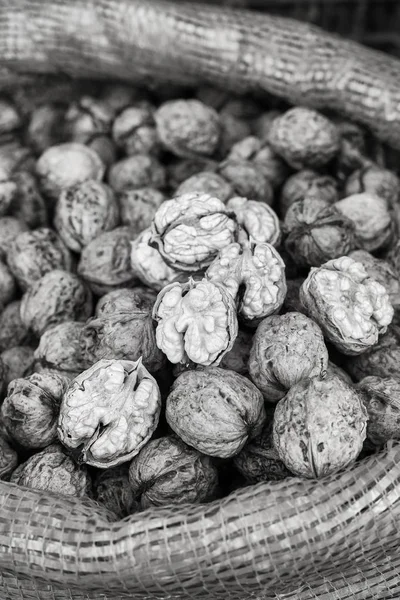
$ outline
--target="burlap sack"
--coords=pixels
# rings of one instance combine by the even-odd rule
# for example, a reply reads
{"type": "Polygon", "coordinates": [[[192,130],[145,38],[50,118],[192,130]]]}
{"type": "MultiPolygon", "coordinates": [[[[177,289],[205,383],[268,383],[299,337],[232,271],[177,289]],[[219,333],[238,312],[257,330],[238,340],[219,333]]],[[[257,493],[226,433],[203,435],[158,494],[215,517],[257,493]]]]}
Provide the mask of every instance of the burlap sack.
{"type": "MultiPolygon", "coordinates": [[[[282,483],[267,483],[245,488],[222,500],[205,506],[150,510],[118,522],[93,503],[47,495],[0,481],[0,600],[106,600],[158,598],[290,599],[375,600],[400,599],[400,550],[398,546],[400,514],[400,444],[394,444],[376,456],[362,460],[339,475],[313,482],[295,478],[282,483]]],[[[380,138],[400,147],[400,69],[397,61],[299,23],[221,8],[166,4],[144,0],[3,0],[0,4],[0,74],[3,87],[17,80],[22,73],[65,73],[71,76],[113,78],[134,81],[156,78],[195,83],[202,81],[222,84],[236,91],[260,88],[309,105],[334,108],[370,126],[380,138]]]]}

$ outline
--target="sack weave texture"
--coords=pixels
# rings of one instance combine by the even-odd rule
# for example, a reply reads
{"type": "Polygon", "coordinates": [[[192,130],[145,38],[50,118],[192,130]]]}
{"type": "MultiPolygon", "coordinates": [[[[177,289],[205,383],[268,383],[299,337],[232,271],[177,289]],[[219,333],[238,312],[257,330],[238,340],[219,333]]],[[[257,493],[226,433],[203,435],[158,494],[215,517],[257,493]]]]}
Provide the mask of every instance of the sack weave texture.
{"type": "MultiPolygon", "coordinates": [[[[133,600],[158,599],[305,600],[381,600],[400,599],[400,444],[393,443],[380,453],[359,462],[339,474],[317,481],[293,479],[247,487],[208,505],[149,510],[114,523],[112,516],[91,502],[50,495],[0,482],[0,600],[133,600]]],[[[338,110],[370,127],[382,140],[400,147],[400,61],[297,21],[222,7],[143,0],[3,0],[0,4],[0,81],[3,87],[41,73],[147,82],[157,78],[186,83],[218,82],[235,91],[262,89],[296,102],[338,110]]]]}

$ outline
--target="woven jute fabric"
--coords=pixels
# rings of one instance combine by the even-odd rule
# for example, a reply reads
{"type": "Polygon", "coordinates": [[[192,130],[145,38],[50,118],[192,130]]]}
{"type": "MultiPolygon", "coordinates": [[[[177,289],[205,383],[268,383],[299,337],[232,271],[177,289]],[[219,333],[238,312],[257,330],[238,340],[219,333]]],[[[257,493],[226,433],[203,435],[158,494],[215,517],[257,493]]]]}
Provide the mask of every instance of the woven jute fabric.
{"type": "MultiPolygon", "coordinates": [[[[400,503],[400,444],[394,443],[375,455],[361,460],[341,473],[318,481],[294,479],[246,487],[212,504],[145,511],[118,522],[95,503],[43,493],[0,482],[0,600],[123,600],[168,599],[297,600],[383,600],[400,598],[400,552],[399,543],[400,503]]],[[[0,82],[5,87],[44,73],[146,82],[162,79],[184,84],[213,83],[235,91],[260,89],[303,104],[337,110],[369,126],[382,140],[400,147],[400,62],[297,21],[220,7],[132,0],[2,0],[0,7],[0,82]]]]}

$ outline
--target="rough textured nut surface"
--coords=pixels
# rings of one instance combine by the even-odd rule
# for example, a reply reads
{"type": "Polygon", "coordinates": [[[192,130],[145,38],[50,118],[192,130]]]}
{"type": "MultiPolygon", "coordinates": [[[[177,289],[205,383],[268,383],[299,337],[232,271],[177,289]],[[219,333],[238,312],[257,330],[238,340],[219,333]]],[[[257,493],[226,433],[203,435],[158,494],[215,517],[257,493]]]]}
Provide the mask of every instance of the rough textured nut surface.
{"type": "Polygon", "coordinates": [[[142,154],[157,154],[160,149],[160,143],[153,116],[155,108],[147,102],[142,102],[135,105],[126,107],[117,115],[113,123],[112,130],[112,137],[117,146],[127,155],[142,154]]]}
{"type": "Polygon", "coordinates": [[[220,112],[219,116],[221,131],[219,142],[217,150],[217,155],[222,158],[225,158],[233,146],[235,144],[251,134],[250,124],[243,118],[224,112],[220,112]]]}
{"type": "Polygon", "coordinates": [[[10,481],[21,486],[44,491],[68,496],[83,497],[89,495],[91,491],[91,480],[89,474],[84,466],[78,466],[73,460],[65,454],[62,448],[59,444],[52,444],[40,452],[36,453],[25,462],[17,467],[11,476],[10,481]]]}
{"type": "Polygon", "coordinates": [[[176,159],[167,165],[167,176],[168,186],[171,190],[175,190],[186,180],[192,176],[204,171],[209,171],[214,172],[217,168],[217,162],[213,160],[200,157],[185,159],[176,159]]]}
{"type": "Polygon", "coordinates": [[[377,343],[379,335],[385,333],[388,325],[392,322],[394,311],[385,288],[377,282],[370,278],[362,265],[347,257],[342,257],[326,263],[318,268],[312,268],[309,275],[300,289],[300,299],[309,316],[319,325],[327,338],[343,353],[349,355],[361,354],[377,343]]]}
{"type": "Polygon", "coordinates": [[[388,377],[399,377],[400,353],[400,329],[394,325],[390,325],[386,334],[382,335],[376,344],[367,351],[358,356],[347,356],[345,368],[356,382],[368,376],[373,376],[385,378],[388,377]]]}
{"type": "Polygon", "coordinates": [[[11,216],[0,217],[0,260],[6,260],[11,247],[13,241],[22,233],[28,229],[27,225],[23,222],[16,218],[11,216]]]}
{"type": "Polygon", "coordinates": [[[78,266],[78,273],[87,283],[94,293],[101,296],[116,288],[133,286],[137,281],[136,277],[132,269],[130,257],[132,234],[128,227],[118,227],[112,231],[104,232],[91,242],[83,249],[78,266]]]}
{"type": "Polygon", "coordinates": [[[288,209],[285,215],[284,226],[284,233],[286,234],[285,247],[294,262],[300,266],[319,266],[329,260],[348,254],[355,247],[354,230],[354,223],[333,206],[324,201],[309,196],[292,204],[288,209]]]}
{"type": "Polygon", "coordinates": [[[40,154],[52,146],[60,144],[64,141],[63,122],[65,112],[65,108],[51,103],[47,103],[34,108],[29,117],[29,121],[26,132],[28,145],[32,147],[36,154],[40,154]]]}
{"type": "Polygon", "coordinates": [[[78,253],[94,239],[104,231],[115,229],[119,222],[119,206],[111,188],[102,182],[90,179],[63,190],[60,194],[55,211],[54,225],[60,237],[68,248],[78,253]]]}
{"type": "Polygon", "coordinates": [[[273,121],[268,138],[270,144],[277,154],[281,156],[295,169],[322,167],[332,160],[339,150],[340,146],[340,138],[338,130],[333,123],[317,111],[301,107],[295,107],[287,111],[273,121]]]}
{"type": "Polygon", "coordinates": [[[306,316],[296,312],[290,312],[283,315],[275,315],[265,318],[258,327],[254,336],[249,359],[249,373],[252,381],[263,394],[265,399],[270,402],[276,402],[285,396],[289,389],[304,378],[322,376],[326,373],[328,362],[328,353],[321,330],[318,325],[306,316]]]}
{"type": "Polygon", "coordinates": [[[189,274],[172,268],[166,263],[157,249],[149,245],[153,236],[150,228],[143,231],[131,244],[131,264],[132,270],[136,277],[145,285],[157,291],[161,291],[165,286],[175,281],[187,281],[189,274]]]}
{"type": "Polygon", "coordinates": [[[157,294],[152,290],[146,287],[137,287],[133,288],[122,288],[118,290],[114,290],[105,295],[100,298],[96,305],[95,314],[98,317],[106,316],[111,316],[116,313],[123,312],[127,312],[139,310],[151,310],[157,298],[157,294]]]}
{"type": "Polygon", "coordinates": [[[341,377],[327,376],[323,379],[317,377],[302,380],[291,388],[285,398],[278,403],[274,416],[273,431],[273,443],[279,457],[288,469],[297,475],[308,478],[319,478],[338,471],[355,461],[362,448],[366,436],[367,420],[367,413],[360,396],[355,389],[347,385],[341,377]]]}
{"type": "Polygon", "coordinates": [[[296,202],[309,197],[332,204],[339,200],[338,187],[338,182],[332,177],[327,175],[323,175],[313,170],[303,169],[292,175],[287,179],[282,188],[279,203],[280,214],[284,216],[289,207],[296,202]]]}
{"type": "Polygon", "coordinates": [[[146,509],[150,507],[169,505],[174,504],[201,503],[214,499],[218,481],[218,473],[210,458],[183,443],[180,439],[173,436],[167,436],[150,441],[131,462],[129,470],[129,481],[136,498],[140,501],[141,508],[146,509]]]}
{"type": "Polygon", "coordinates": [[[234,372],[215,367],[202,370],[185,371],[175,381],[166,402],[166,420],[175,433],[186,443],[204,454],[224,458],[228,458],[240,452],[246,443],[260,433],[266,417],[262,394],[248,379],[234,372]]]}
{"type": "Polygon", "coordinates": [[[118,158],[117,153],[117,149],[111,138],[106,135],[99,134],[91,138],[91,140],[87,143],[87,147],[94,151],[100,157],[107,170],[116,162],[118,158]]]}
{"type": "Polygon", "coordinates": [[[363,250],[357,250],[348,254],[349,257],[362,264],[368,275],[370,277],[382,285],[388,293],[391,304],[396,309],[400,309],[400,280],[395,270],[390,263],[385,260],[376,258],[371,254],[363,250]]]}
{"type": "Polygon", "coordinates": [[[191,194],[196,193],[207,194],[220,200],[225,203],[228,199],[234,195],[232,186],[220,175],[212,171],[203,171],[193,175],[181,183],[174,193],[178,196],[185,194],[191,194]]]}
{"type": "Polygon", "coordinates": [[[251,331],[240,329],[231,350],[224,356],[219,366],[226,369],[237,372],[242,375],[248,375],[248,362],[253,341],[253,331],[251,331]]]}
{"type": "Polygon", "coordinates": [[[223,285],[205,280],[195,281],[191,278],[186,284],[174,283],[166,286],[159,294],[153,310],[153,318],[157,321],[156,338],[157,345],[166,355],[169,361],[174,364],[192,362],[203,366],[218,365],[224,356],[232,347],[238,333],[238,325],[233,297],[225,289],[223,285]]]}
{"type": "Polygon", "coordinates": [[[80,182],[90,179],[101,180],[104,174],[105,168],[98,154],[83,144],[73,143],[65,143],[50,147],[41,155],[36,164],[36,172],[39,178],[41,188],[50,199],[57,200],[62,189],[72,186],[80,182]]]}
{"type": "Polygon", "coordinates": [[[86,284],[74,274],[59,269],[55,269],[46,274],[34,284],[24,295],[21,302],[21,318],[24,324],[36,334],[40,336],[50,327],[66,321],[85,321],[91,316],[93,308],[92,294],[86,284]]]}
{"type": "Polygon", "coordinates": [[[14,181],[9,178],[7,173],[3,173],[0,168],[0,216],[3,216],[9,213],[9,210],[16,196],[17,192],[17,187],[14,181]]]}
{"type": "Polygon", "coordinates": [[[224,286],[238,305],[238,316],[250,326],[257,326],[261,319],[278,311],[282,306],[286,293],[285,265],[279,254],[271,244],[242,244],[234,243],[224,248],[206,272],[206,278],[210,281],[224,286]]]}
{"type": "Polygon", "coordinates": [[[30,287],[43,276],[54,269],[61,269],[70,270],[72,266],[72,259],[71,254],[57,234],[53,230],[46,228],[39,228],[35,230],[23,232],[17,236],[11,244],[7,257],[7,261],[10,269],[22,290],[26,290],[30,287]]]}
{"type": "Polygon", "coordinates": [[[18,300],[9,303],[0,315],[0,351],[2,351],[28,342],[30,338],[30,334],[27,327],[23,323],[21,319],[20,310],[21,302],[18,300]]]}
{"type": "Polygon", "coordinates": [[[377,445],[382,445],[393,439],[400,440],[400,379],[391,377],[382,378],[374,376],[367,376],[360,381],[356,387],[361,392],[363,401],[368,413],[367,438],[377,445]]]}
{"type": "Polygon", "coordinates": [[[112,165],[108,174],[108,184],[117,192],[121,192],[126,189],[137,189],[145,187],[152,187],[157,189],[161,189],[165,186],[166,178],[165,167],[155,158],[146,154],[138,154],[121,160],[112,165]]]}
{"type": "Polygon", "coordinates": [[[0,260],[0,311],[15,298],[17,291],[16,282],[10,270],[7,265],[0,260]]]}
{"type": "Polygon", "coordinates": [[[253,200],[272,204],[273,198],[273,190],[271,185],[260,166],[251,161],[227,159],[218,166],[218,172],[225,180],[229,182],[233,189],[235,195],[252,199],[253,200]]]}
{"type": "Polygon", "coordinates": [[[353,383],[352,379],[348,373],[331,361],[328,361],[327,369],[326,372],[328,376],[334,375],[334,376],[342,378],[349,386],[353,385],[353,383]]]}
{"type": "Polygon", "coordinates": [[[226,206],[217,198],[202,193],[189,193],[164,202],[156,212],[152,225],[152,232],[151,245],[157,248],[165,261],[174,269],[192,273],[207,267],[214,259],[220,250],[238,238],[238,227],[235,216],[227,210],[226,206]]]}
{"type": "Polygon", "coordinates": [[[34,349],[28,346],[15,346],[3,351],[0,355],[1,362],[3,367],[3,377],[4,385],[6,386],[15,379],[27,376],[31,374],[33,370],[34,358],[34,349]]]}
{"type": "Polygon", "coordinates": [[[392,171],[380,167],[376,165],[371,165],[353,172],[346,181],[345,192],[346,197],[365,192],[385,199],[390,207],[394,207],[398,202],[400,198],[400,181],[397,175],[392,171]]]}
{"type": "Polygon", "coordinates": [[[272,208],[266,204],[237,196],[230,199],[227,203],[227,209],[234,213],[239,224],[245,233],[247,238],[254,243],[268,243],[276,246],[279,244],[281,237],[280,223],[278,217],[272,208]]]}
{"type": "Polygon", "coordinates": [[[150,226],[156,212],[166,198],[163,193],[153,188],[148,187],[133,190],[129,188],[118,195],[118,201],[120,206],[121,216],[122,225],[129,226],[134,238],[150,226]]]}
{"type": "Polygon", "coordinates": [[[93,487],[93,496],[96,501],[104,505],[116,515],[118,519],[122,519],[138,511],[140,507],[138,502],[135,500],[134,493],[129,482],[129,469],[128,465],[124,464],[104,471],[95,479],[93,487]]]}
{"type": "Polygon", "coordinates": [[[13,175],[13,181],[16,186],[16,193],[11,206],[10,214],[22,221],[31,229],[35,229],[39,227],[46,227],[49,221],[48,208],[39,190],[36,179],[32,173],[25,171],[19,171],[13,175]]]}
{"type": "Polygon", "coordinates": [[[210,107],[197,100],[172,100],[161,105],[154,114],[158,136],[164,146],[173,153],[178,156],[184,157],[196,155],[212,155],[216,149],[218,144],[221,130],[218,113],[210,107]]]}
{"type": "Polygon", "coordinates": [[[71,378],[75,377],[91,365],[84,357],[81,338],[85,323],[77,321],[67,321],[51,327],[44,332],[34,353],[35,365],[35,370],[49,369],[56,370],[65,376],[71,378]]]}
{"type": "Polygon", "coordinates": [[[18,464],[18,456],[16,451],[15,451],[4,436],[1,433],[0,438],[0,480],[8,480],[10,475],[16,468],[18,464]]]}
{"type": "Polygon", "coordinates": [[[358,248],[368,251],[374,251],[388,245],[393,238],[394,230],[394,221],[389,210],[388,203],[384,198],[368,193],[351,195],[335,203],[334,207],[355,224],[355,232],[356,244],[358,248]]]}
{"type": "Polygon", "coordinates": [[[101,134],[106,134],[110,132],[113,112],[107,104],[101,99],[85,95],[80,97],[79,99],[71,104],[65,115],[65,123],[64,128],[69,139],[78,143],[86,144],[94,135],[101,134]]]}
{"type": "Polygon", "coordinates": [[[71,384],[62,401],[59,420],[58,435],[64,445],[77,452],[79,461],[100,468],[107,468],[126,462],[135,456],[153,435],[158,423],[161,405],[160,391],[155,380],[139,361],[101,360],[77,377],[71,384]]]}
{"type": "Polygon", "coordinates": [[[35,373],[25,378],[18,378],[11,381],[8,387],[7,395],[1,407],[1,416],[10,436],[25,448],[34,449],[43,448],[57,441],[57,425],[62,395],[67,391],[69,380],[60,374],[44,371],[40,373],[35,373]]]}

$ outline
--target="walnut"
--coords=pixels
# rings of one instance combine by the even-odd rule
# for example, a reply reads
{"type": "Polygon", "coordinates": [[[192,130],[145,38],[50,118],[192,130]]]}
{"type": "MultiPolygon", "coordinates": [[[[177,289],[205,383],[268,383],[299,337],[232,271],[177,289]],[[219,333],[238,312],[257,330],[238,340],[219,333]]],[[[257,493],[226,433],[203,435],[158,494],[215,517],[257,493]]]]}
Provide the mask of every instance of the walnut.
{"type": "Polygon", "coordinates": [[[249,359],[249,371],[250,377],[253,382],[263,394],[265,399],[270,402],[276,402],[285,396],[289,389],[304,378],[322,376],[326,373],[328,362],[328,353],[321,330],[316,323],[303,314],[295,312],[290,312],[283,315],[275,315],[265,318],[258,327],[254,336],[249,359]]]}
{"type": "Polygon", "coordinates": [[[340,212],[336,207],[314,197],[309,196],[292,204],[286,212],[284,223],[284,230],[286,234],[285,247],[295,263],[302,267],[319,266],[329,260],[348,254],[355,247],[355,228],[354,223],[340,212]]]}
{"type": "Polygon", "coordinates": [[[260,166],[251,161],[232,159],[229,158],[218,165],[217,173],[225,179],[232,186],[235,195],[244,197],[269,204],[273,203],[273,190],[271,185],[260,166]]]}
{"type": "Polygon", "coordinates": [[[16,194],[13,199],[10,211],[11,214],[25,223],[29,228],[34,229],[47,226],[49,221],[48,210],[46,203],[39,190],[36,179],[33,174],[26,171],[21,171],[13,175],[13,181],[16,186],[16,194]]]}
{"type": "Polygon", "coordinates": [[[221,131],[218,113],[210,107],[195,99],[188,100],[174,100],[166,102],[157,109],[154,115],[158,136],[165,148],[177,156],[184,157],[199,155],[211,156],[217,148],[221,131]]]}
{"type": "Polygon", "coordinates": [[[270,206],[264,203],[259,202],[236,196],[231,198],[227,203],[227,209],[232,211],[245,234],[244,239],[248,238],[252,243],[268,243],[274,246],[278,246],[281,239],[281,232],[279,220],[276,214],[270,206]]]}
{"type": "Polygon", "coordinates": [[[69,320],[84,321],[91,316],[93,307],[92,294],[83,281],[73,274],[56,268],[42,277],[23,296],[21,304],[21,318],[24,324],[32,330],[36,335],[40,336],[50,327],[69,320]]]}
{"type": "Polygon", "coordinates": [[[292,476],[292,473],[288,470],[280,459],[277,452],[273,446],[272,439],[272,421],[267,421],[260,435],[246,444],[239,454],[234,457],[233,462],[234,466],[249,484],[255,484],[266,481],[279,481],[292,476]]]}
{"type": "Polygon", "coordinates": [[[342,378],[349,386],[353,385],[353,383],[352,379],[348,373],[331,361],[328,361],[328,363],[326,371],[327,375],[334,375],[334,376],[342,378]]]}
{"type": "Polygon", "coordinates": [[[117,192],[121,192],[127,189],[137,189],[145,187],[152,187],[158,189],[162,189],[165,185],[166,175],[164,166],[155,158],[149,155],[143,154],[138,154],[122,159],[114,164],[110,169],[108,175],[108,184],[117,192]]]}
{"type": "Polygon", "coordinates": [[[54,225],[60,237],[69,249],[78,253],[93,240],[97,238],[103,232],[115,229],[119,223],[119,208],[118,203],[111,188],[105,184],[95,180],[90,179],[65,189],[60,194],[55,211],[54,225]]]}
{"type": "Polygon", "coordinates": [[[302,107],[295,107],[290,109],[273,121],[269,134],[268,140],[273,150],[295,169],[323,167],[328,163],[338,154],[340,147],[340,138],[338,129],[332,122],[317,111],[302,107]]]}
{"type": "Polygon", "coordinates": [[[376,258],[371,254],[363,250],[357,250],[348,254],[349,257],[362,264],[368,275],[370,277],[382,285],[386,290],[389,296],[390,302],[395,310],[400,308],[400,280],[395,270],[390,263],[385,260],[376,258]]]}
{"type": "Polygon", "coordinates": [[[147,91],[122,83],[114,82],[106,84],[102,90],[101,97],[102,101],[106,104],[115,116],[124,109],[134,103],[146,100],[147,96],[147,91]]]}
{"type": "Polygon", "coordinates": [[[98,155],[105,166],[107,170],[117,161],[118,157],[117,149],[114,143],[111,138],[106,135],[99,134],[92,137],[91,139],[86,145],[89,149],[93,150],[98,155]]]}
{"type": "Polygon", "coordinates": [[[367,376],[357,384],[356,389],[361,392],[363,401],[368,413],[367,437],[373,444],[382,445],[391,440],[400,440],[400,381],[398,378],[388,377],[383,378],[374,376],[367,376]]]}
{"type": "Polygon", "coordinates": [[[102,295],[120,287],[128,287],[134,285],[137,281],[135,274],[132,268],[130,259],[132,234],[128,227],[119,227],[111,231],[100,234],[97,238],[93,240],[83,249],[78,266],[78,273],[87,283],[95,294],[102,295]]]}
{"type": "Polygon", "coordinates": [[[142,102],[135,105],[125,107],[116,117],[113,123],[112,130],[112,137],[118,148],[122,150],[126,155],[143,154],[158,154],[160,150],[160,143],[153,116],[155,108],[147,102],[142,102]]]}
{"type": "Polygon", "coordinates": [[[251,134],[250,124],[243,118],[222,111],[219,115],[219,119],[221,130],[219,142],[217,149],[217,155],[221,158],[225,158],[234,145],[251,134]]]}
{"type": "Polygon", "coordinates": [[[13,105],[9,100],[4,98],[0,98],[0,134],[1,140],[5,140],[11,134],[15,133],[22,125],[22,121],[21,116],[18,112],[16,106],[13,105]]]}
{"type": "Polygon", "coordinates": [[[41,188],[46,195],[53,201],[57,200],[62,189],[72,186],[88,179],[102,180],[105,171],[105,167],[97,153],[86,146],[82,144],[71,142],[53,146],[44,151],[36,163],[36,172],[39,178],[41,188]]]}
{"type": "Polygon", "coordinates": [[[337,181],[331,176],[321,174],[316,171],[305,169],[299,171],[288,178],[282,188],[279,203],[280,214],[284,216],[291,205],[298,201],[308,198],[314,198],[320,201],[324,201],[329,204],[332,204],[339,200],[338,187],[337,181]]]}
{"type": "Polygon", "coordinates": [[[165,357],[156,344],[156,334],[155,327],[152,317],[152,305],[136,308],[127,303],[123,306],[122,302],[114,306],[116,310],[106,312],[87,321],[81,335],[81,342],[85,359],[91,364],[102,359],[120,359],[137,361],[141,357],[145,367],[152,373],[159,371],[165,366],[165,357]]]}
{"type": "Polygon", "coordinates": [[[153,435],[158,423],[161,405],[160,391],[155,380],[139,361],[101,360],[78,376],[70,385],[63,397],[60,413],[58,435],[63,444],[73,450],[79,451],[79,461],[100,468],[109,468],[128,461],[134,457],[153,435]]]}
{"type": "Polygon", "coordinates": [[[185,364],[191,361],[197,364],[206,366],[219,364],[225,354],[230,351],[237,336],[238,326],[234,301],[232,297],[223,285],[205,280],[195,281],[190,278],[187,284],[173,283],[165,287],[159,294],[153,310],[153,318],[157,321],[156,338],[157,345],[166,355],[169,361],[174,364],[181,363],[185,364]]]}
{"type": "Polygon", "coordinates": [[[0,480],[9,480],[9,477],[16,468],[18,464],[18,457],[17,453],[7,440],[7,436],[5,437],[0,433],[0,480]]]}
{"type": "Polygon", "coordinates": [[[42,277],[54,269],[60,269],[71,270],[72,266],[72,257],[69,251],[59,237],[53,230],[46,228],[39,228],[33,231],[28,231],[20,233],[11,244],[7,256],[7,262],[10,269],[22,290],[26,291],[36,283],[42,277]]]}
{"type": "Polygon", "coordinates": [[[374,251],[387,246],[392,241],[395,229],[393,220],[386,200],[380,197],[367,193],[362,193],[349,196],[335,203],[333,206],[354,223],[356,244],[358,248],[368,251],[374,251]]]}
{"type": "Polygon", "coordinates": [[[69,320],[49,328],[43,333],[34,354],[36,372],[42,372],[43,369],[48,370],[53,370],[69,378],[74,378],[93,364],[84,357],[82,336],[84,340],[84,332],[85,323],[83,322],[69,320]]]}
{"type": "Polygon", "coordinates": [[[110,132],[112,120],[114,115],[108,104],[101,99],[88,96],[82,96],[79,100],[71,104],[65,115],[65,129],[68,139],[75,142],[85,144],[95,135],[100,134],[106,134],[110,132]]]}
{"type": "Polygon", "coordinates": [[[206,455],[224,458],[228,458],[238,454],[247,442],[257,436],[261,432],[266,416],[262,394],[248,379],[232,371],[215,367],[202,370],[191,370],[183,372],[175,381],[166,402],[166,418],[170,427],[184,442],[206,455]]]}
{"type": "Polygon", "coordinates": [[[342,352],[347,355],[356,355],[364,352],[378,342],[378,336],[386,332],[387,327],[392,320],[394,311],[385,288],[369,276],[362,265],[347,257],[342,257],[326,263],[318,268],[312,268],[300,291],[300,299],[307,312],[321,328],[328,340],[342,352]]]}
{"type": "Polygon", "coordinates": [[[38,106],[33,109],[29,117],[29,121],[27,125],[26,136],[28,145],[32,147],[36,154],[40,154],[49,148],[64,142],[65,138],[63,127],[64,123],[65,107],[53,103],[47,103],[38,106]]]}
{"type": "Polygon", "coordinates": [[[157,293],[146,287],[136,287],[134,288],[123,288],[109,292],[100,298],[96,306],[95,313],[96,317],[111,316],[116,313],[123,312],[127,312],[139,310],[151,310],[153,307],[157,297],[157,293]]]}
{"type": "Polygon", "coordinates": [[[138,511],[140,507],[138,502],[135,499],[134,493],[129,482],[129,468],[127,464],[123,464],[116,467],[102,471],[98,477],[94,480],[93,495],[95,500],[104,506],[117,516],[118,519],[122,519],[138,511]]]}
{"type": "Polygon", "coordinates": [[[10,179],[8,172],[3,172],[0,168],[0,216],[7,215],[12,204],[16,196],[17,192],[17,186],[15,182],[10,179]]]}
{"type": "Polygon", "coordinates": [[[358,381],[367,376],[373,376],[385,378],[388,377],[399,377],[400,369],[399,370],[400,360],[400,329],[392,324],[388,329],[386,334],[382,335],[376,344],[367,351],[358,356],[348,356],[345,367],[355,381],[358,381]]]}
{"type": "Polygon", "coordinates": [[[393,208],[399,202],[400,196],[400,181],[398,177],[393,171],[374,165],[370,165],[364,168],[359,169],[350,175],[346,182],[345,191],[345,197],[353,196],[358,194],[365,193],[380,197],[387,201],[388,205],[393,208]]]}
{"type": "Polygon", "coordinates": [[[57,428],[58,418],[62,396],[68,388],[69,380],[60,374],[43,371],[41,374],[35,373],[25,378],[17,378],[10,382],[6,397],[1,407],[1,416],[8,431],[14,440],[24,448],[33,449],[43,448],[57,441],[57,428]]]}
{"type": "Polygon", "coordinates": [[[373,162],[367,158],[366,132],[361,126],[353,122],[344,120],[340,117],[333,120],[339,132],[340,138],[340,149],[336,159],[335,171],[338,178],[345,179],[357,169],[373,162]]]}
{"type": "Polygon", "coordinates": [[[217,162],[201,157],[195,157],[197,158],[185,159],[178,159],[174,160],[169,164],[167,165],[168,187],[173,191],[177,190],[178,186],[191,177],[201,172],[207,171],[208,172],[214,172],[217,168],[217,162]]]}
{"type": "Polygon", "coordinates": [[[200,171],[182,182],[176,190],[174,195],[179,196],[186,194],[200,193],[209,195],[217,198],[224,203],[234,195],[232,186],[220,175],[212,171],[200,171]]]}
{"type": "Polygon", "coordinates": [[[7,265],[0,260],[0,310],[3,310],[15,297],[17,293],[17,289],[16,282],[10,270],[7,265]]]}
{"type": "Polygon", "coordinates": [[[62,448],[59,444],[52,444],[40,452],[33,455],[25,462],[18,466],[11,476],[10,481],[21,486],[67,496],[73,496],[81,498],[90,494],[92,483],[87,469],[83,466],[79,466],[69,457],[64,452],[62,448]]]}
{"type": "Polygon", "coordinates": [[[20,233],[22,233],[28,229],[27,225],[23,222],[14,217],[7,216],[5,217],[0,217],[0,260],[6,260],[11,247],[11,244],[16,238],[20,233]]]}
{"type": "Polygon", "coordinates": [[[210,265],[220,250],[238,238],[238,227],[235,216],[229,212],[223,203],[217,198],[202,193],[192,193],[177,197],[163,203],[155,214],[152,225],[152,236],[150,244],[157,248],[163,258],[173,269],[193,273],[210,265]]]}
{"type": "Polygon", "coordinates": [[[223,358],[219,366],[226,369],[234,371],[242,375],[248,375],[248,362],[253,341],[253,331],[243,330],[245,329],[239,329],[238,334],[232,348],[223,358]]]}
{"type": "Polygon", "coordinates": [[[148,228],[138,235],[136,239],[131,242],[131,267],[134,274],[143,284],[157,291],[161,291],[165,286],[173,282],[178,281],[183,282],[187,281],[189,274],[173,268],[166,263],[157,248],[152,247],[150,244],[152,240],[152,230],[148,228]]]}
{"type": "Polygon", "coordinates": [[[129,470],[129,481],[136,498],[140,501],[141,508],[146,509],[152,507],[176,504],[201,503],[214,499],[218,483],[218,473],[210,458],[183,443],[180,439],[173,436],[169,436],[151,440],[131,462],[129,470]]]}
{"type": "Polygon", "coordinates": [[[17,300],[8,304],[0,315],[0,351],[6,350],[15,346],[22,345],[30,340],[30,334],[28,328],[23,323],[21,319],[20,310],[21,302],[17,300]]]}
{"type": "Polygon", "coordinates": [[[358,392],[341,378],[331,375],[324,378],[315,377],[310,379],[304,379],[293,386],[284,398],[278,404],[274,415],[273,430],[273,445],[285,466],[296,475],[308,478],[319,478],[339,471],[355,461],[361,450],[366,437],[367,413],[358,392]]]}
{"type": "Polygon", "coordinates": [[[241,244],[235,243],[225,247],[206,272],[206,277],[209,281],[223,285],[237,303],[238,309],[238,316],[248,325],[255,327],[265,317],[278,311],[282,306],[286,293],[285,264],[272,245],[268,244],[241,244]]]}
{"type": "Polygon", "coordinates": [[[131,228],[134,238],[146,229],[151,226],[152,221],[156,212],[165,199],[164,194],[158,190],[150,187],[137,189],[129,189],[125,190],[118,195],[118,200],[120,207],[122,224],[131,228]]]}
{"type": "Polygon", "coordinates": [[[34,358],[34,350],[28,346],[12,346],[14,347],[4,350],[0,355],[1,363],[3,367],[3,374],[2,379],[6,387],[7,385],[15,379],[27,376],[31,374],[33,370],[34,358]]]}

